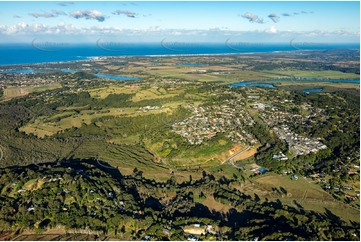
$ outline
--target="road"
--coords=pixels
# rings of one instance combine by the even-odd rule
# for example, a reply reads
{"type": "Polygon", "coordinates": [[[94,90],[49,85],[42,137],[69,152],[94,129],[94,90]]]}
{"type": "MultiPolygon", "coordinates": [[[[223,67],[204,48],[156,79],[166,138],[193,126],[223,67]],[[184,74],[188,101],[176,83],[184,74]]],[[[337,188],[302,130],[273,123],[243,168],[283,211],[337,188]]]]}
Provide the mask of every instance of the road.
{"type": "Polygon", "coordinates": [[[246,148],[239,151],[232,155],[222,162],[223,165],[226,162],[230,162],[230,164],[236,168],[240,169],[241,167],[236,166],[233,162],[232,159],[238,155],[250,149],[251,147],[250,146],[246,147],[246,148]]]}

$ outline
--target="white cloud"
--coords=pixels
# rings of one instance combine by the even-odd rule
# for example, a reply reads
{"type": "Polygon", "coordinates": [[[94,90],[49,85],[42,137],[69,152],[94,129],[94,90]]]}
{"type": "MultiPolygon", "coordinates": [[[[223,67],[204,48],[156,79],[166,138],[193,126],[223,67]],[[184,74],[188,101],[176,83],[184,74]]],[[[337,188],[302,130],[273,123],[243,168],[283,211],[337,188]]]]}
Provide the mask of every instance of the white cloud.
{"type": "Polygon", "coordinates": [[[28,41],[36,37],[48,39],[59,39],[68,40],[71,42],[81,41],[85,39],[97,38],[104,35],[108,39],[131,41],[155,41],[166,38],[170,41],[183,41],[196,42],[203,41],[220,42],[232,37],[232,41],[242,42],[246,41],[250,42],[254,41],[259,42],[286,42],[296,38],[297,41],[307,41],[314,42],[318,40],[324,42],[336,42],[342,40],[349,42],[358,42],[360,32],[352,32],[344,30],[326,31],[315,30],[311,31],[288,31],[278,30],[273,26],[263,31],[233,31],[221,29],[210,29],[206,30],[192,29],[163,29],[158,26],[154,26],[146,29],[126,29],[120,26],[103,26],[81,27],[74,25],[64,23],[52,26],[40,23],[28,24],[24,22],[20,22],[17,24],[8,26],[6,25],[0,25],[0,39],[13,38],[18,38],[19,41],[28,41]]]}
{"type": "Polygon", "coordinates": [[[271,28],[265,30],[266,33],[273,33],[271,34],[276,33],[278,32],[276,28],[273,26],[269,27],[271,28]]]}
{"type": "Polygon", "coordinates": [[[125,10],[116,10],[111,13],[114,15],[124,15],[131,18],[135,18],[137,14],[137,13],[131,11],[125,10]]]}
{"type": "Polygon", "coordinates": [[[68,15],[64,12],[59,10],[53,10],[50,12],[36,13],[32,13],[28,14],[36,18],[42,17],[46,18],[50,18],[57,17],[61,15],[68,15]]]}
{"type": "Polygon", "coordinates": [[[249,22],[253,23],[257,23],[262,24],[264,23],[264,20],[260,18],[256,15],[253,14],[249,12],[247,12],[242,15],[240,16],[249,20],[249,22]]]}
{"type": "Polygon", "coordinates": [[[79,11],[74,11],[70,13],[70,16],[77,19],[83,18],[89,20],[96,20],[100,22],[102,22],[105,20],[105,16],[100,12],[96,10],[77,10],[79,11]]]}
{"type": "Polygon", "coordinates": [[[9,26],[4,26],[4,25],[0,27],[0,29],[1,33],[7,35],[11,35],[16,34],[20,32],[27,32],[27,28],[30,26],[24,22],[21,22],[15,25],[9,26]]]}

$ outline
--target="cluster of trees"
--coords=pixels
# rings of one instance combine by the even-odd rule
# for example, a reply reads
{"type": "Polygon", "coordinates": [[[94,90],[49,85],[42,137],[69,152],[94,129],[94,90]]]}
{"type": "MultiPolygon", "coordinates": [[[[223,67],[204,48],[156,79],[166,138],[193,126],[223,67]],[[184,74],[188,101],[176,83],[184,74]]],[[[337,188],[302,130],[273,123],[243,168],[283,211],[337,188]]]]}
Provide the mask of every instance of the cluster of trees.
{"type": "Polygon", "coordinates": [[[359,93],[355,90],[348,90],[346,91],[339,91],[329,95],[319,95],[315,94],[311,95],[295,94],[295,102],[299,103],[306,102],[310,103],[316,107],[324,109],[327,119],[320,119],[316,118],[312,120],[312,125],[308,124],[295,126],[292,127],[295,131],[316,138],[321,138],[329,149],[322,150],[315,154],[310,154],[306,156],[298,157],[294,160],[298,166],[299,172],[304,174],[321,173],[327,174],[334,178],[342,178],[343,182],[353,178],[347,174],[353,162],[356,166],[359,162],[358,159],[354,160],[359,152],[360,144],[360,112],[359,93]],[[307,125],[307,128],[302,126],[307,125]]]}
{"type": "Polygon", "coordinates": [[[269,127],[265,124],[256,116],[254,125],[249,127],[251,133],[255,135],[255,136],[259,141],[263,145],[259,147],[255,156],[256,162],[260,165],[276,171],[281,169],[285,165],[278,161],[271,158],[273,154],[277,154],[281,151],[282,152],[287,152],[288,148],[287,144],[283,141],[278,139],[272,132],[271,134],[269,127]]]}

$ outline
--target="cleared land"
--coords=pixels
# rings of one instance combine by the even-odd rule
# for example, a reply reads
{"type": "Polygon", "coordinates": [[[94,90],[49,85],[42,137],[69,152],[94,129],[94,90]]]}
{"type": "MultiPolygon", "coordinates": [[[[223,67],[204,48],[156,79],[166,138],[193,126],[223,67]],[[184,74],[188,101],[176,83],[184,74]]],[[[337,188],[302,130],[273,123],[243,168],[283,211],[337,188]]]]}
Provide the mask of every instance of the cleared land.
{"type": "Polygon", "coordinates": [[[132,99],[133,102],[138,102],[144,100],[158,99],[167,98],[173,97],[178,95],[182,93],[184,93],[184,91],[177,91],[169,92],[167,91],[163,88],[155,89],[157,88],[149,88],[151,89],[143,90],[142,90],[136,93],[136,94],[132,99]]]}
{"type": "Polygon", "coordinates": [[[331,195],[323,190],[317,185],[308,179],[301,177],[297,180],[291,180],[288,176],[284,176],[271,173],[268,173],[264,175],[256,177],[256,178],[246,182],[241,186],[237,186],[236,188],[245,193],[251,195],[257,194],[260,197],[264,199],[270,199],[275,200],[279,199],[282,203],[308,210],[314,210],[320,212],[325,212],[325,209],[329,209],[335,214],[347,220],[360,222],[360,218],[359,215],[360,211],[335,200],[331,195]]]}
{"type": "Polygon", "coordinates": [[[257,149],[256,147],[251,147],[253,148],[248,149],[245,151],[239,154],[232,159],[233,160],[235,161],[247,159],[254,156],[255,153],[256,155],[257,149]]]}
{"type": "Polygon", "coordinates": [[[94,98],[104,99],[111,94],[133,94],[137,92],[140,88],[139,86],[135,86],[131,85],[131,86],[124,87],[120,86],[112,86],[99,88],[93,89],[88,90],[89,95],[94,98]]]}
{"type": "Polygon", "coordinates": [[[8,100],[17,97],[19,97],[27,95],[30,93],[35,92],[39,92],[49,90],[53,90],[59,88],[61,88],[61,84],[59,83],[55,83],[55,84],[40,86],[19,87],[9,87],[4,89],[4,100],[8,100]]]}
{"type": "Polygon", "coordinates": [[[204,233],[205,233],[205,229],[204,226],[199,227],[189,226],[185,226],[183,229],[185,233],[200,235],[204,233]]]}
{"type": "Polygon", "coordinates": [[[213,196],[210,195],[206,197],[202,203],[204,205],[211,209],[214,209],[216,211],[226,213],[232,208],[232,206],[223,204],[215,200],[213,196]]]}

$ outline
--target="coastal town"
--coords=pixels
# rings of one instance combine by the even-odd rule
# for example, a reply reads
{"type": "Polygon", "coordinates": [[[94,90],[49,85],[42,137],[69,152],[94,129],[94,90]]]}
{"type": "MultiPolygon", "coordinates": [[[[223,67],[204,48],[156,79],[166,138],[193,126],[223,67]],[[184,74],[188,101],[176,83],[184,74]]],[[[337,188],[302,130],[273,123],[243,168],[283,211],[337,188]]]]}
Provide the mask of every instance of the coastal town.
{"type": "MultiPolygon", "coordinates": [[[[311,128],[313,123],[316,118],[321,119],[326,119],[327,117],[324,110],[319,108],[315,108],[308,104],[302,104],[300,108],[301,111],[294,112],[293,110],[295,106],[294,101],[283,98],[280,99],[276,98],[270,99],[267,97],[262,96],[262,90],[259,90],[260,93],[256,96],[247,96],[251,107],[259,112],[259,116],[262,121],[270,127],[280,140],[282,140],[287,143],[290,152],[295,156],[306,155],[310,153],[316,153],[320,150],[328,148],[320,139],[305,136],[294,131],[293,127],[296,125],[303,125],[311,128]]],[[[287,160],[284,156],[279,157],[276,155],[274,159],[287,160]]],[[[253,95],[256,91],[257,90],[252,90],[253,95]]]]}
{"type": "MultiPolygon", "coordinates": [[[[172,125],[173,131],[186,139],[191,145],[199,145],[220,133],[224,134],[235,143],[241,143],[251,145],[255,145],[258,141],[252,133],[246,131],[248,127],[253,126],[255,121],[249,113],[249,110],[255,109],[259,112],[259,116],[263,122],[269,126],[279,139],[287,143],[290,151],[294,156],[306,155],[310,153],[316,153],[320,150],[328,148],[320,140],[299,134],[293,131],[289,124],[297,122],[307,123],[312,119],[324,115],[323,110],[313,108],[309,105],[303,105],[304,110],[308,110],[310,114],[306,115],[296,114],[285,110],[292,108],[292,104],[293,100],[285,100],[277,102],[276,100],[265,100],[265,98],[261,97],[264,90],[260,89],[246,89],[247,96],[245,97],[238,95],[233,99],[226,100],[224,104],[220,105],[206,106],[195,106],[189,105],[186,107],[192,111],[192,115],[188,118],[172,125]]],[[[281,155],[275,154],[272,159],[283,160],[289,159],[283,154],[281,155]]]]}
{"type": "Polygon", "coordinates": [[[242,106],[237,103],[230,101],[228,104],[200,107],[191,106],[187,107],[193,110],[192,115],[188,118],[180,122],[173,124],[173,131],[186,139],[191,145],[199,145],[215,136],[219,133],[223,133],[235,143],[242,143],[253,144],[257,143],[257,139],[249,132],[245,131],[244,126],[246,125],[251,126],[254,124],[254,120],[242,106]]]}
{"type": "Polygon", "coordinates": [[[56,83],[60,83],[62,80],[61,76],[57,75],[39,75],[32,73],[34,72],[24,73],[8,73],[0,72],[0,89],[5,89],[8,87],[33,87],[38,86],[51,85],[56,83]]]}

